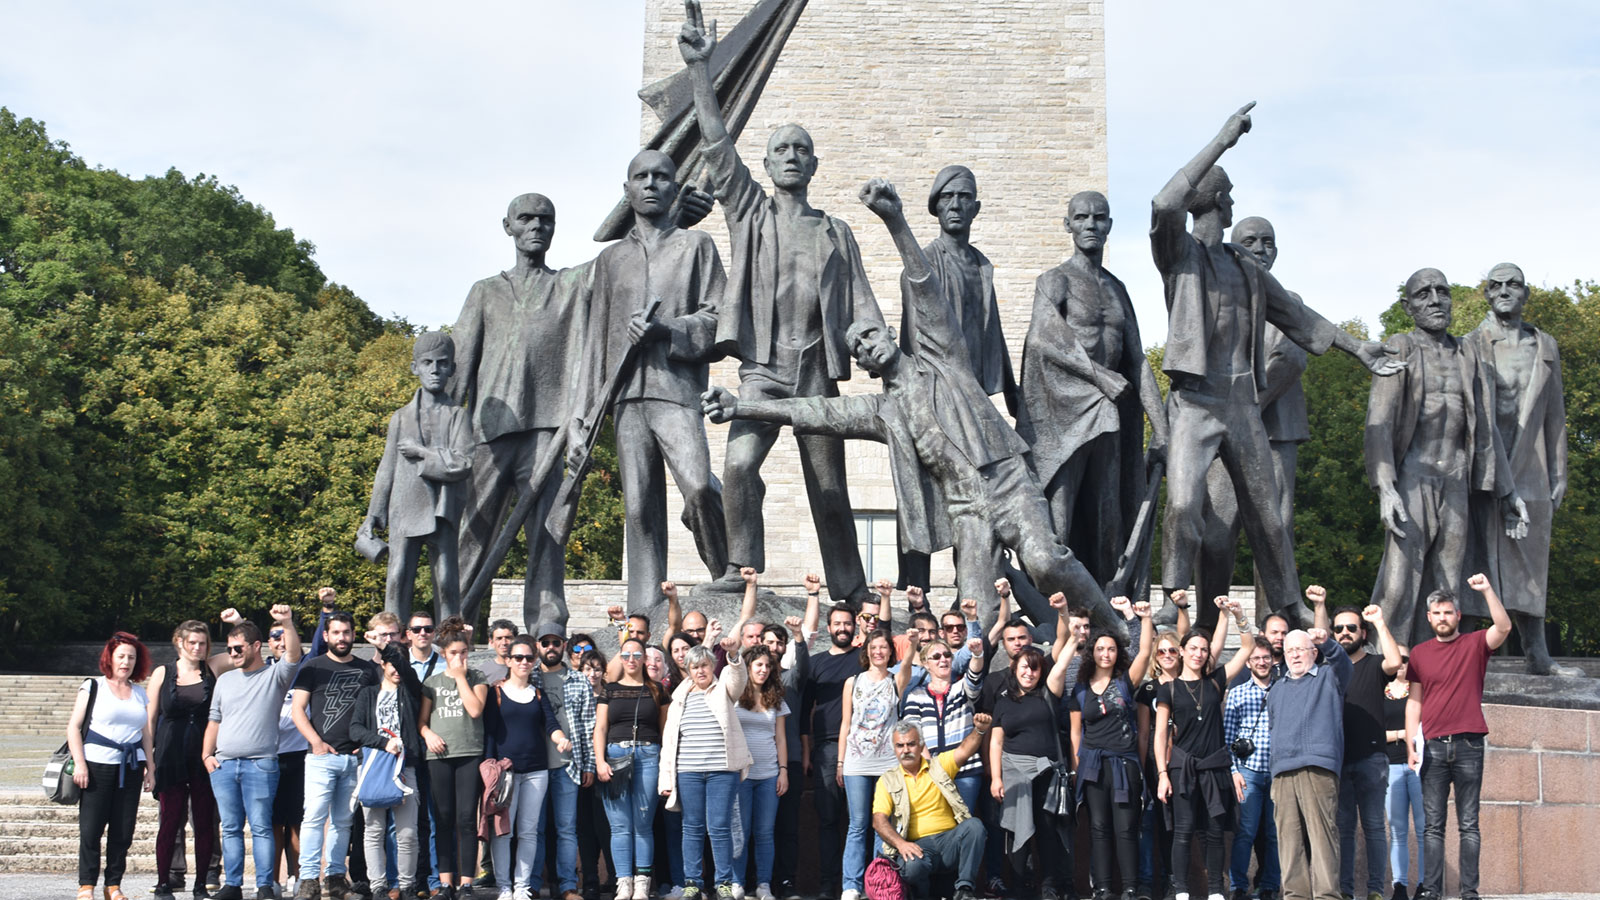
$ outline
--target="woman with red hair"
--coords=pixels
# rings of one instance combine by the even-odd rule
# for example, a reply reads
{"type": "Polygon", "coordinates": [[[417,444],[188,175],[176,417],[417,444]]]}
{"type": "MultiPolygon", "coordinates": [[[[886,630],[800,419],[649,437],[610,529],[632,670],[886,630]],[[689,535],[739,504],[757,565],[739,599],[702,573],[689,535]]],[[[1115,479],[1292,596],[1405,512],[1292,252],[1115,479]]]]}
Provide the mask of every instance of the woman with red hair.
{"type": "Polygon", "coordinates": [[[66,732],[74,763],[73,780],[81,790],[80,807],[79,889],[76,900],[93,900],[94,888],[100,876],[102,837],[105,845],[105,900],[127,900],[120,887],[135,826],[140,791],[153,788],[153,773],[146,763],[153,758],[152,736],[148,720],[148,698],[143,688],[134,683],[147,679],[151,665],[149,652],[134,635],[118,631],[107,642],[98,661],[102,677],[86,680],[79,691],[66,732]]]}

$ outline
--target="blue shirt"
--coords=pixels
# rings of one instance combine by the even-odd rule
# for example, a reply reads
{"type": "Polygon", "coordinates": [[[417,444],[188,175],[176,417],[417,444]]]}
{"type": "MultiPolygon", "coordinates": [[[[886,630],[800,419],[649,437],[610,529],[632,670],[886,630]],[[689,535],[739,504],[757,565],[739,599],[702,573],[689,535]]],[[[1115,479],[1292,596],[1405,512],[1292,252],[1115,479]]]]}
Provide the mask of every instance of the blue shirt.
{"type": "Polygon", "coordinates": [[[1238,737],[1246,737],[1254,743],[1256,751],[1246,758],[1232,757],[1231,768],[1237,774],[1247,769],[1257,772],[1269,772],[1271,753],[1271,733],[1266,705],[1269,689],[1260,685],[1253,678],[1230,688],[1226,696],[1224,715],[1224,742],[1229,748],[1238,737]]]}

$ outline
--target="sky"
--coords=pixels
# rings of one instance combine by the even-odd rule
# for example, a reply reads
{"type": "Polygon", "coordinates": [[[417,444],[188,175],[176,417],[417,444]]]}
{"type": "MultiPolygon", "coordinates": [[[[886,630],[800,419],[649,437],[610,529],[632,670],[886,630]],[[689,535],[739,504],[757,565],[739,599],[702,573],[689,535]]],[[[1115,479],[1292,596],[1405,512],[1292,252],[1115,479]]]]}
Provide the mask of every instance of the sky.
{"type": "MultiPolygon", "coordinates": [[[[179,171],[215,175],[314,245],[326,276],[355,290],[376,312],[428,326],[450,323],[472,281],[512,263],[496,210],[536,179],[561,212],[552,265],[579,263],[597,251],[589,236],[617,199],[621,172],[638,144],[643,0],[543,0],[463,4],[442,17],[438,4],[342,1],[227,4],[162,0],[137,4],[0,0],[0,17],[13,37],[0,59],[0,105],[38,120],[88,162],[136,176],[179,171]]],[[[1110,198],[1116,221],[1106,259],[1132,292],[1146,342],[1164,339],[1164,310],[1146,239],[1148,200],[1241,103],[1255,99],[1254,130],[1222,159],[1235,183],[1236,215],[1265,215],[1278,227],[1280,280],[1334,321],[1359,318],[1373,326],[1410,271],[1433,265],[1459,283],[1476,283],[1497,261],[1518,261],[1533,283],[1555,287],[1600,276],[1588,201],[1600,195],[1600,5],[1585,2],[1343,2],[1335,4],[1196,3],[1173,0],[1105,2],[1110,198]]],[[[716,0],[732,22],[745,1],[716,0]]]]}

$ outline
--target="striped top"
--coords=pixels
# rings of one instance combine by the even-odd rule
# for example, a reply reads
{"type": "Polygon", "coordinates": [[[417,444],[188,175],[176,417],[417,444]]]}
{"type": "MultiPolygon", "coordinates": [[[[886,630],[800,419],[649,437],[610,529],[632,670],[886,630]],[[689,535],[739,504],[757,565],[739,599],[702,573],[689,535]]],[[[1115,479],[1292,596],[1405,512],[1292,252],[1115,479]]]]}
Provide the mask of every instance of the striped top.
{"type": "Polygon", "coordinates": [[[715,772],[728,770],[725,736],[706,700],[704,691],[691,691],[684,700],[678,746],[678,770],[686,772],[715,772]]]}

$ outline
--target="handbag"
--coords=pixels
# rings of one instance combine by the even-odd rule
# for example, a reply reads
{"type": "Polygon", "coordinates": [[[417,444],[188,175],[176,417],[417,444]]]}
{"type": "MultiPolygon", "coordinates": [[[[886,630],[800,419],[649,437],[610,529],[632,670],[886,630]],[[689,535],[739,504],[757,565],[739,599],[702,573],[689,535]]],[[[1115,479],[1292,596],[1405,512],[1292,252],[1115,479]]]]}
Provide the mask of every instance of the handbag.
{"type": "Polygon", "coordinates": [[[883,856],[877,856],[871,860],[866,869],[863,881],[867,900],[905,900],[906,894],[899,867],[893,860],[883,856]]]}
{"type": "Polygon", "coordinates": [[[1052,763],[1050,780],[1045,792],[1043,807],[1044,812],[1057,816],[1071,816],[1076,806],[1076,796],[1073,788],[1071,764],[1065,753],[1060,740],[1060,731],[1057,723],[1056,700],[1046,686],[1043,692],[1050,712],[1052,727],[1058,751],[1058,759],[1052,763]]]}
{"type": "Polygon", "coordinates": [[[355,793],[357,802],[368,808],[388,808],[402,805],[412,790],[404,784],[402,777],[405,760],[404,749],[398,755],[374,748],[364,748],[355,793]]]}
{"type": "MultiPolygon", "coordinates": [[[[637,737],[642,698],[642,694],[636,700],[633,718],[632,733],[627,755],[606,755],[606,761],[612,772],[610,781],[606,784],[613,795],[619,795],[627,792],[633,772],[634,760],[634,751],[637,745],[637,737]]],[[[649,690],[647,685],[641,690],[649,690]]]]}
{"type": "MultiPolygon", "coordinates": [[[[79,803],[81,791],[74,780],[75,764],[69,742],[65,742],[48,757],[42,778],[42,786],[47,799],[55,803],[66,805],[79,803]]],[[[86,736],[97,697],[98,683],[97,679],[89,679],[89,699],[82,725],[80,737],[86,736]]]]}

